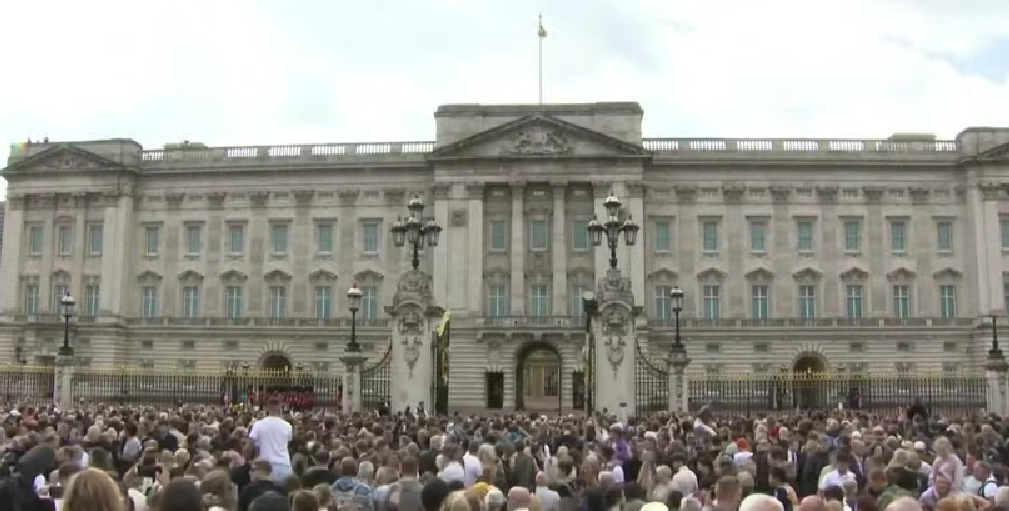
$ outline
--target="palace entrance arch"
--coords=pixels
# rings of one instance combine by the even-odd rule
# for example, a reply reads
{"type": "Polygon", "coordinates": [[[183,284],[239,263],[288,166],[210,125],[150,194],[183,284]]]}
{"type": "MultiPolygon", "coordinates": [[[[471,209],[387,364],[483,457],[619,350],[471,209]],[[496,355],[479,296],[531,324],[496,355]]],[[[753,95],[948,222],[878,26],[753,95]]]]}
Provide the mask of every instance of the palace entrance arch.
{"type": "Polygon", "coordinates": [[[793,406],[802,409],[822,409],[830,406],[830,382],[824,379],[827,368],[827,362],[822,355],[810,353],[803,353],[796,358],[793,364],[793,406]]]}
{"type": "Polygon", "coordinates": [[[269,394],[284,392],[291,390],[293,383],[293,367],[290,359],[286,354],[274,352],[265,354],[260,360],[261,376],[258,386],[260,391],[269,394]]]}
{"type": "Polygon", "coordinates": [[[562,359],[560,353],[556,347],[548,343],[542,342],[529,342],[521,348],[516,357],[515,394],[515,408],[528,411],[551,412],[561,412],[563,399],[562,393],[563,371],[562,359]]]}

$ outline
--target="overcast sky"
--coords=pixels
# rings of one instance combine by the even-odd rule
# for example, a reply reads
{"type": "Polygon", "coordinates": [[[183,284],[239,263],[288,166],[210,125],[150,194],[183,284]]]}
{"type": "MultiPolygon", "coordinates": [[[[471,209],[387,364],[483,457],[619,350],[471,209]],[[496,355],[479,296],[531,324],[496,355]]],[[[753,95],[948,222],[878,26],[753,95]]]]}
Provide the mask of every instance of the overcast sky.
{"type": "Polygon", "coordinates": [[[949,139],[966,126],[1009,124],[1009,2],[994,0],[761,0],[144,0],[51,0],[44,2],[5,2],[0,17],[0,46],[7,54],[0,90],[0,161],[7,161],[7,143],[49,136],[53,141],[130,136],[150,148],[185,139],[220,145],[433,139],[432,113],[438,104],[536,102],[537,81],[537,13],[542,12],[549,35],[544,44],[546,102],[637,101],[644,107],[646,137],[884,137],[893,132],[932,132],[949,139]]]}

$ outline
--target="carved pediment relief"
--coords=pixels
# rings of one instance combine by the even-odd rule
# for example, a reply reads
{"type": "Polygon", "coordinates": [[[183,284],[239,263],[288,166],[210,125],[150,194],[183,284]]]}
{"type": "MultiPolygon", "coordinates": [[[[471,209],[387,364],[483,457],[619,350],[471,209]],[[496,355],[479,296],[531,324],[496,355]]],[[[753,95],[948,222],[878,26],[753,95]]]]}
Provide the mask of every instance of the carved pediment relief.
{"type": "Polygon", "coordinates": [[[234,269],[229,270],[221,274],[220,279],[226,281],[235,281],[239,282],[247,280],[248,276],[244,273],[234,269]]]}
{"type": "Polygon", "coordinates": [[[4,169],[4,173],[41,171],[39,172],[64,172],[85,171],[116,170],[124,168],[122,164],[73,145],[65,144],[58,144],[46,149],[20,161],[14,163],[4,169]]]}
{"type": "Polygon", "coordinates": [[[69,281],[71,276],[70,273],[63,269],[57,269],[52,273],[52,277],[53,281],[61,282],[64,281],[69,281]]]}
{"type": "Polygon", "coordinates": [[[715,280],[719,281],[723,280],[728,275],[723,271],[714,267],[710,267],[703,270],[696,275],[699,280],[715,280]]]}
{"type": "Polygon", "coordinates": [[[533,114],[503,124],[438,148],[429,155],[429,159],[486,158],[567,157],[606,156],[631,156],[646,157],[649,153],[640,146],[555,117],[541,114],[533,114]]]}
{"type": "Polygon", "coordinates": [[[141,281],[152,282],[156,282],[162,280],[162,276],[154,271],[149,270],[145,270],[138,275],[137,280],[141,281]]]}
{"type": "Polygon", "coordinates": [[[275,281],[286,282],[291,280],[292,276],[288,273],[282,270],[274,269],[264,275],[264,280],[269,281],[275,281]]]}
{"type": "Polygon", "coordinates": [[[746,279],[752,281],[768,281],[773,279],[773,273],[765,267],[759,267],[755,269],[746,273],[745,276],[746,279]]]}
{"type": "Polygon", "coordinates": [[[191,270],[187,270],[182,272],[177,276],[180,281],[201,281],[205,278],[201,273],[191,270]]]}
{"type": "Polygon", "coordinates": [[[842,280],[861,280],[865,279],[869,276],[868,272],[859,267],[855,266],[843,272],[839,275],[842,280]]]}
{"type": "MultiPolygon", "coordinates": [[[[945,267],[933,273],[933,278],[940,280],[956,280],[962,278],[962,272],[954,268],[950,267],[945,267]]],[[[1009,272],[1002,274],[1006,277],[1009,277],[1009,272]]]]}
{"type": "Polygon", "coordinates": [[[798,279],[815,280],[821,278],[822,273],[819,269],[809,266],[807,266],[793,273],[793,278],[798,279]]]}
{"type": "Polygon", "coordinates": [[[315,282],[332,282],[337,280],[338,278],[337,274],[331,271],[324,269],[317,269],[308,275],[310,281],[315,282]]]}
{"type": "Polygon", "coordinates": [[[500,268],[489,268],[484,272],[485,280],[491,283],[497,284],[510,282],[510,273],[500,268]]]}
{"type": "Polygon", "coordinates": [[[361,271],[354,274],[355,282],[378,282],[385,278],[381,273],[371,269],[366,269],[361,271]]]}
{"type": "Polygon", "coordinates": [[[891,280],[913,280],[916,276],[915,272],[905,267],[899,267],[887,273],[887,278],[891,280]]]}
{"type": "Polygon", "coordinates": [[[648,274],[648,278],[655,282],[673,282],[677,280],[678,276],[677,272],[665,267],[660,267],[648,274]]]}
{"type": "Polygon", "coordinates": [[[981,152],[973,157],[968,159],[970,161],[985,162],[990,162],[1009,161],[1009,143],[1004,143],[981,152]]]}

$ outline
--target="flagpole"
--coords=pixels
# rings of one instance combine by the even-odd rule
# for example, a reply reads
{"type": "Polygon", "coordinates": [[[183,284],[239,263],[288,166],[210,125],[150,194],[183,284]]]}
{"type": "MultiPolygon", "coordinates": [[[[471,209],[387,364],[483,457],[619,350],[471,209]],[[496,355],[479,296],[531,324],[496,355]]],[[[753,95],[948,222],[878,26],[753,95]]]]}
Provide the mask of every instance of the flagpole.
{"type": "Polygon", "coordinates": [[[543,35],[543,29],[542,14],[539,15],[538,36],[538,102],[539,106],[543,104],[543,41],[545,37],[543,35]]]}

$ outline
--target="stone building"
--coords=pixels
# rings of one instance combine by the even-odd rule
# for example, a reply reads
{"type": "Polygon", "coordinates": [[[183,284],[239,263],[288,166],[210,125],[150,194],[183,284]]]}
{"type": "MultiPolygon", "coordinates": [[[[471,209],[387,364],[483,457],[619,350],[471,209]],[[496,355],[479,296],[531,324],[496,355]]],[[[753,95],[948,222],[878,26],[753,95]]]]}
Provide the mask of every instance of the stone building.
{"type": "Polygon", "coordinates": [[[393,324],[384,308],[392,303],[397,280],[410,266],[410,253],[393,246],[389,229],[414,195],[426,200],[426,213],[444,227],[439,245],[423,254],[420,269],[431,275],[434,301],[451,310],[451,406],[517,406],[569,406],[584,340],[581,294],[594,288],[608,265],[609,251],[592,246],[584,228],[612,192],[642,228],[636,245],[618,248],[619,267],[628,278],[638,307],[636,348],[641,357],[657,356],[671,344],[675,325],[668,292],[676,285],[686,293],[680,324],[695,373],[767,372],[779,369],[873,371],[950,371],[983,364],[989,337],[981,318],[1005,310],[1009,265],[1009,128],[967,128],[953,141],[917,134],[865,140],[645,138],[641,132],[642,110],[636,102],[564,105],[447,105],[435,112],[435,141],[220,147],[188,142],[150,150],[129,139],[15,145],[3,175],[9,183],[3,231],[0,361],[48,362],[62,339],[58,297],[69,291],[79,303],[72,333],[80,363],[214,368],[250,363],[338,372],[350,329],[346,290],[355,282],[363,294],[356,333],[372,361],[389,351],[393,324]]]}

